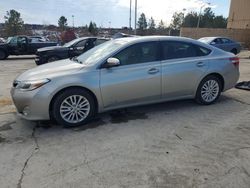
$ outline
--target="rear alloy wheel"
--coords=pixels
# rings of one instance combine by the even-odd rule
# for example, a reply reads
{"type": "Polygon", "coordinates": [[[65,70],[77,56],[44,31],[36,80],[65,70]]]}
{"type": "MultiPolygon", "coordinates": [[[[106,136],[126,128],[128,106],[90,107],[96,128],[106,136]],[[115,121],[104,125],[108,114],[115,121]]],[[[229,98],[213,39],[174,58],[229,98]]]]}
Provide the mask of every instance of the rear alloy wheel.
{"type": "Polygon", "coordinates": [[[7,55],[5,51],[1,50],[0,51],[0,60],[3,60],[7,58],[7,55]]]}
{"type": "Polygon", "coordinates": [[[77,89],[72,89],[64,92],[59,95],[55,100],[53,107],[53,112],[52,112],[55,119],[58,123],[63,125],[66,127],[73,127],[85,124],[86,123],[92,118],[95,113],[95,104],[93,98],[87,91],[80,89],[75,88],[77,89]]]}
{"type": "Polygon", "coordinates": [[[59,58],[55,56],[51,56],[53,57],[49,57],[47,61],[49,62],[53,62],[59,60],[59,58]]]}
{"type": "Polygon", "coordinates": [[[221,94],[222,86],[220,79],[219,79],[215,76],[209,76],[205,78],[201,81],[201,82],[198,88],[196,95],[196,101],[201,104],[208,105],[213,103],[216,102],[220,95],[221,94]]]}

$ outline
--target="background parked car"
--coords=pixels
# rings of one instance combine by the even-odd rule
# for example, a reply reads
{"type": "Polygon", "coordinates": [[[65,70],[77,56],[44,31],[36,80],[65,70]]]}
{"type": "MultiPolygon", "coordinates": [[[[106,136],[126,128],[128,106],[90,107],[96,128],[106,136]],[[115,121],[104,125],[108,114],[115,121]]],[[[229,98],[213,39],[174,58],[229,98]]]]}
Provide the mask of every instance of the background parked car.
{"type": "Polygon", "coordinates": [[[237,42],[231,39],[223,37],[203,37],[205,38],[200,38],[199,41],[204,42],[208,44],[212,45],[228,52],[230,52],[236,55],[236,54],[240,53],[241,49],[241,47],[240,43],[237,42]]]}
{"type": "Polygon", "coordinates": [[[112,39],[115,39],[129,37],[135,37],[135,35],[126,34],[124,33],[119,32],[115,34],[112,36],[112,39]]]}
{"type": "Polygon", "coordinates": [[[34,43],[35,42],[45,42],[50,41],[47,37],[39,36],[30,36],[28,37],[32,40],[30,41],[34,43]]]}
{"type": "Polygon", "coordinates": [[[214,103],[219,97],[222,92],[234,87],[239,78],[239,60],[235,55],[195,40],[178,37],[132,37],[113,40],[102,44],[73,59],[68,59],[51,63],[31,69],[17,77],[13,84],[11,92],[13,100],[17,108],[18,113],[24,118],[31,120],[46,120],[53,117],[58,123],[67,126],[77,126],[87,122],[98,112],[139,105],[181,99],[196,99],[197,103],[208,105],[214,103]]]}
{"type": "Polygon", "coordinates": [[[84,38],[79,38],[67,43],[62,46],[49,47],[43,48],[38,49],[36,54],[37,56],[35,60],[36,64],[39,65],[46,63],[51,62],[62,59],[72,58],[73,57],[78,56],[83,53],[94,47],[107,41],[109,40],[104,38],[90,37],[82,37],[84,38]]]}
{"type": "Polygon", "coordinates": [[[9,37],[6,43],[4,43],[0,44],[0,60],[6,59],[9,55],[30,55],[35,54],[38,48],[40,48],[48,46],[55,46],[58,44],[54,42],[32,42],[32,39],[26,36],[15,36],[13,37],[9,37]]]}

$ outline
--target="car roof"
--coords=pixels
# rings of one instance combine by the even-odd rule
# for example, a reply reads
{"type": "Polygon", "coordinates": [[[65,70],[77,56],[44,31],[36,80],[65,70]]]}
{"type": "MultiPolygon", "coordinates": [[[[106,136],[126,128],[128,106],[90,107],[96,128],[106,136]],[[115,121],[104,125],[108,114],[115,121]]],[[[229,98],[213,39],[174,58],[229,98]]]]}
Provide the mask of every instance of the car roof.
{"type": "Polygon", "coordinates": [[[219,38],[223,38],[232,40],[228,37],[224,37],[218,36],[216,37],[203,37],[199,39],[203,39],[202,38],[213,40],[219,38]]]}
{"type": "Polygon", "coordinates": [[[119,41],[128,44],[129,42],[129,44],[141,42],[159,41],[175,41],[191,43],[208,48],[209,48],[210,50],[211,46],[203,43],[199,41],[189,38],[184,37],[168,36],[142,36],[140,37],[129,37],[114,39],[117,41],[119,41]]]}

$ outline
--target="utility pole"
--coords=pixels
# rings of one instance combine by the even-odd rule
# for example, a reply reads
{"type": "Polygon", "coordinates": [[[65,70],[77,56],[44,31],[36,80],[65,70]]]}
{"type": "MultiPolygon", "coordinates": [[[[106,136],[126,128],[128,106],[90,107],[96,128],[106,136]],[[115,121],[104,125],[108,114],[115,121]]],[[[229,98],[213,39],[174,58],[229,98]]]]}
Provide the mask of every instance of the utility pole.
{"type": "Polygon", "coordinates": [[[201,17],[202,9],[206,6],[212,4],[210,3],[205,3],[201,6],[198,20],[197,27],[198,29],[200,26],[201,17]]]}
{"type": "Polygon", "coordinates": [[[135,0],[135,36],[137,33],[137,0],[135,0]]]}
{"type": "Polygon", "coordinates": [[[72,15],[72,19],[73,31],[74,29],[74,15],[72,15]]]}
{"type": "Polygon", "coordinates": [[[130,7],[129,20],[129,34],[131,30],[131,14],[132,10],[131,12],[132,4],[132,0],[130,0],[130,7]]]}

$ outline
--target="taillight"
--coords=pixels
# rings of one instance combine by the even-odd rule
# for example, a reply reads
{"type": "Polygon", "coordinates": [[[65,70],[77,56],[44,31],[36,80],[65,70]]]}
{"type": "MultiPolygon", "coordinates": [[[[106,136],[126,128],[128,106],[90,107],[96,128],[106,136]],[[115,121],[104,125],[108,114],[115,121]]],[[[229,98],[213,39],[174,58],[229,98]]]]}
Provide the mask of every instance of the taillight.
{"type": "Polygon", "coordinates": [[[239,58],[237,57],[232,57],[234,58],[230,58],[231,63],[235,65],[234,66],[238,67],[240,62],[239,58]]]}

